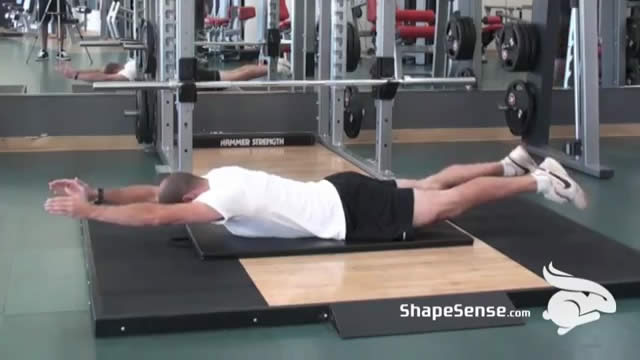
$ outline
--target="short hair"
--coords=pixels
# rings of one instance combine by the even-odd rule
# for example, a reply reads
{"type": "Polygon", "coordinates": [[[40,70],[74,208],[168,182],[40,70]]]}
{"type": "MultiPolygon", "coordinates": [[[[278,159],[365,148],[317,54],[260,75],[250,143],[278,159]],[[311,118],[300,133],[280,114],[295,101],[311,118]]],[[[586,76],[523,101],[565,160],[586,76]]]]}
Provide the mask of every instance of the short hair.
{"type": "Polygon", "coordinates": [[[169,204],[182,203],[185,196],[199,187],[205,179],[190,173],[181,172],[177,172],[170,175],[162,181],[160,191],[158,195],[158,202],[164,204],[169,204]]]}
{"type": "Polygon", "coordinates": [[[114,63],[108,63],[105,67],[104,69],[104,73],[107,74],[115,74],[119,72],[124,69],[124,66],[120,65],[122,64],[114,63]]]}

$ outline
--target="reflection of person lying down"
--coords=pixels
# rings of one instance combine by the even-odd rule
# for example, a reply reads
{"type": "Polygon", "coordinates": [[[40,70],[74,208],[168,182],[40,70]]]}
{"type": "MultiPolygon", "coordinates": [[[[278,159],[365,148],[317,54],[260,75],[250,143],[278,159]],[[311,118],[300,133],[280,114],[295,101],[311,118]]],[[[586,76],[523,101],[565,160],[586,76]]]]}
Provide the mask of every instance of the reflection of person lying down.
{"type": "Polygon", "coordinates": [[[578,184],[572,180],[562,166],[553,159],[548,159],[538,166],[521,146],[499,162],[453,166],[425,179],[417,180],[379,180],[352,172],[338,173],[316,182],[299,182],[263,172],[236,167],[225,167],[214,169],[202,177],[186,173],[172,173],[158,185],[136,186],[107,191],[93,189],[78,180],[57,180],[49,184],[55,196],[45,201],[45,210],[51,214],[99,221],[127,226],[150,226],[174,224],[214,223],[224,225],[233,235],[251,237],[300,238],[309,237],[360,242],[403,240],[411,237],[414,229],[457,217],[471,208],[524,193],[537,193],[556,203],[572,203],[579,208],[586,207],[585,195],[578,184]]]}
{"type": "MultiPolygon", "coordinates": [[[[103,69],[75,69],[68,65],[62,65],[57,70],[65,77],[69,79],[91,82],[122,81],[135,81],[139,80],[137,68],[135,60],[131,59],[124,64],[114,63],[108,63],[103,69]]],[[[232,70],[209,70],[198,67],[197,71],[197,81],[247,81],[257,79],[268,75],[268,67],[264,65],[249,64],[232,70]]],[[[278,72],[286,75],[290,74],[290,65],[285,59],[281,58],[278,63],[278,72]]]]}

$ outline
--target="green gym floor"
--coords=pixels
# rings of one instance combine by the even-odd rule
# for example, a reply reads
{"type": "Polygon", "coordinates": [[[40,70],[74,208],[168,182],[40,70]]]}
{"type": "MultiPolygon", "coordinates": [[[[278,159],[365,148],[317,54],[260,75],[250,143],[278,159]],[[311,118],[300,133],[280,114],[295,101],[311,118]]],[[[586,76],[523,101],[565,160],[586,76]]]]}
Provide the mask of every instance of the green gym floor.
{"type": "MultiPolygon", "coordinates": [[[[604,316],[599,321],[576,329],[561,338],[556,334],[554,325],[542,319],[540,308],[535,309],[526,326],[342,341],[329,324],[276,328],[250,329],[97,340],[92,336],[84,262],[78,221],[47,216],[41,208],[47,194],[47,181],[55,178],[77,176],[91,183],[109,187],[149,181],[154,177],[155,156],[141,151],[104,152],[8,153],[0,154],[0,307],[0,359],[173,359],[243,358],[258,357],[262,359],[301,358],[309,359],[346,358],[440,359],[468,358],[481,359],[513,358],[524,359],[637,359],[637,341],[640,330],[640,300],[618,300],[618,313],[604,316]]],[[[630,246],[640,249],[640,223],[636,220],[640,209],[640,194],[636,191],[640,181],[640,167],[636,166],[640,145],[640,138],[603,139],[603,160],[617,170],[616,177],[606,182],[576,175],[590,195],[591,206],[585,213],[543,202],[558,211],[558,216],[567,216],[630,246]]],[[[394,170],[399,176],[412,177],[423,176],[454,162],[484,161],[501,158],[513,144],[506,143],[463,143],[459,144],[397,145],[394,149],[394,170]]],[[[360,147],[356,151],[368,153],[370,148],[360,147]]]]}

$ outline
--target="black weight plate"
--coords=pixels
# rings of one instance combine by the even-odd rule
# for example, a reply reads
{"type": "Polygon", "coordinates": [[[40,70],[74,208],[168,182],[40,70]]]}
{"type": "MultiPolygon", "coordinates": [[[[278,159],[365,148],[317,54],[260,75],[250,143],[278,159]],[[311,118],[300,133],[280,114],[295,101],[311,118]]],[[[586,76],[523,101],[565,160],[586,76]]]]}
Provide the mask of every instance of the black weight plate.
{"type": "Polygon", "coordinates": [[[347,23],[347,59],[346,72],[352,72],[356,70],[360,61],[361,55],[361,50],[359,34],[356,34],[355,26],[351,23],[347,23]]]}
{"type": "Polygon", "coordinates": [[[365,113],[365,109],[362,97],[360,96],[357,87],[346,87],[344,94],[344,102],[345,108],[344,112],[343,127],[345,134],[350,138],[357,138],[360,133],[365,113]]]}
{"type": "Polygon", "coordinates": [[[529,53],[530,51],[529,46],[528,35],[525,24],[519,23],[514,24],[514,32],[516,39],[517,44],[516,51],[517,64],[514,68],[515,71],[527,71],[527,64],[529,60],[529,53]]]}
{"type": "Polygon", "coordinates": [[[155,77],[157,68],[156,45],[156,31],[155,26],[152,21],[145,21],[146,27],[146,49],[145,51],[147,60],[144,69],[144,73],[152,77],[155,77]]]}
{"type": "Polygon", "coordinates": [[[636,57],[640,57],[640,18],[634,17],[629,17],[627,20],[627,46],[628,56],[636,57]]]}
{"type": "Polygon", "coordinates": [[[515,36],[515,32],[513,24],[509,24],[504,26],[499,43],[500,43],[500,60],[502,64],[504,69],[508,71],[515,71],[516,66],[518,61],[517,56],[518,54],[517,49],[517,45],[515,36]]]}
{"type": "Polygon", "coordinates": [[[534,127],[536,116],[536,89],[534,83],[527,82],[526,85],[528,93],[528,102],[529,106],[528,113],[528,118],[524,127],[523,131],[523,135],[528,135],[534,127]]]}
{"type": "Polygon", "coordinates": [[[477,39],[477,33],[475,25],[473,19],[470,17],[465,17],[465,21],[467,25],[468,35],[467,41],[466,39],[465,42],[468,47],[468,59],[471,60],[474,56],[477,39]]]}
{"type": "Polygon", "coordinates": [[[635,58],[627,58],[626,85],[636,85],[640,84],[640,61],[635,58]]]}
{"type": "Polygon", "coordinates": [[[461,32],[462,34],[460,44],[460,52],[458,58],[460,60],[470,60],[472,53],[470,56],[470,44],[469,46],[471,40],[470,35],[471,37],[471,31],[469,27],[468,18],[464,17],[459,18],[459,22],[461,25],[461,32]]]}
{"type": "Polygon", "coordinates": [[[459,46],[459,33],[457,23],[457,18],[453,18],[447,23],[446,34],[446,41],[445,46],[447,55],[452,59],[456,59],[458,54],[459,46]]]}
{"type": "Polygon", "coordinates": [[[535,95],[533,86],[521,80],[517,80],[510,84],[505,96],[505,103],[506,107],[505,114],[505,118],[508,126],[513,135],[520,136],[526,135],[530,131],[535,113],[535,95]]]}

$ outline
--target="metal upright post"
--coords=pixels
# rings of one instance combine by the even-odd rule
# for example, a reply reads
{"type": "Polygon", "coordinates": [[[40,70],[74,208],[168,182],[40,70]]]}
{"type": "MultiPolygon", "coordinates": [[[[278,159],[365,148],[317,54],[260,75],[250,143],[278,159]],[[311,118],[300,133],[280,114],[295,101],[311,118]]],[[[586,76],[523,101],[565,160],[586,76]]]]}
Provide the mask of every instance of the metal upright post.
{"type": "MultiPolygon", "coordinates": [[[[175,79],[177,66],[176,57],[176,0],[164,0],[158,1],[158,5],[157,11],[159,39],[158,44],[159,52],[157,80],[161,81],[169,81],[175,79]]],[[[168,168],[167,172],[177,168],[177,160],[174,141],[174,92],[169,90],[160,90],[158,97],[158,119],[157,123],[159,136],[156,141],[156,147],[162,161],[168,168]]]]}
{"type": "MultiPolygon", "coordinates": [[[[178,152],[177,171],[190,172],[193,170],[193,110],[196,104],[189,102],[184,102],[176,101],[178,120],[178,152]]],[[[195,0],[179,0],[177,3],[177,24],[176,28],[178,32],[177,36],[176,53],[178,59],[183,59],[194,58],[195,54],[195,0]]],[[[179,61],[176,70],[176,74],[180,74],[179,61]]]]}
{"type": "MultiPolygon", "coordinates": [[[[318,80],[328,80],[331,75],[331,13],[331,2],[322,0],[319,9],[319,39],[318,62],[318,80]]],[[[329,136],[329,129],[331,108],[330,97],[330,87],[321,87],[317,89],[318,93],[318,136],[322,139],[327,140],[329,136]]]]}
{"type": "Polygon", "coordinates": [[[316,52],[316,48],[315,50],[317,36],[316,25],[316,0],[305,0],[304,3],[305,7],[304,14],[305,18],[304,23],[304,79],[313,79],[315,74],[316,52]]]}
{"type": "Polygon", "coordinates": [[[443,77],[447,76],[447,59],[445,43],[446,45],[446,27],[449,17],[449,10],[450,0],[436,0],[436,27],[433,50],[433,64],[432,77],[443,77]]]}
{"type": "Polygon", "coordinates": [[[534,85],[537,91],[536,98],[536,123],[530,134],[523,139],[526,144],[533,146],[547,146],[549,142],[549,135],[551,114],[552,92],[554,80],[554,64],[556,56],[558,44],[558,36],[560,29],[561,3],[557,0],[537,0],[533,3],[532,22],[535,24],[539,34],[541,46],[536,68],[528,74],[528,81],[534,85]]]}
{"type": "MultiPolygon", "coordinates": [[[[415,64],[418,65],[422,65],[424,66],[426,62],[426,53],[421,51],[419,54],[415,54],[415,64]]],[[[427,1],[425,0],[417,0],[416,3],[416,9],[422,10],[426,10],[427,1]]],[[[419,38],[418,40],[417,38],[415,45],[420,48],[422,48],[426,47],[426,40],[423,38],[419,38]]],[[[421,24],[417,24],[420,25],[429,25],[425,23],[421,24]]]]}
{"type": "Polygon", "coordinates": [[[626,83],[626,48],[625,44],[626,30],[627,4],[627,0],[606,0],[600,2],[600,36],[602,39],[602,88],[612,88],[624,86],[626,83]]]}
{"type": "MultiPolygon", "coordinates": [[[[347,31],[347,9],[346,4],[347,0],[332,0],[331,19],[331,80],[341,80],[345,78],[346,70],[346,53],[347,31]]],[[[333,86],[331,89],[331,117],[332,121],[331,130],[332,144],[335,146],[342,146],[344,130],[343,131],[344,111],[344,87],[333,86]]]]}
{"type": "MultiPolygon", "coordinates": [[[[393,123],[392,119],[393,105],[393,100],[375,99],[376,113],[376,175],[383,178],[392,176],[391,164],[392,160],[393,123]]],[[[394,58],[396,28],[395,9],[396,5],[394,0],[382,0],[378,2],[376,27],[377,31],[376,42],[376,56],[378,59],[378,66],[383,66],[384,60],[389,59],[396,61],[401,61],[394,58]]]]}
{"type": "Polygon", "coordinates": [[[596,25],[598,21],[598,13],[597,0],[580,0],[578,28],[578,40],[581,64],[580,74],[577,78],[580,82],[579,89],[580,109],[577,127],[580,132],[577,138],[583,145],[581,156],[585,167],[597,173],[601,173],[599,144],[600,140],[600,114],[598,42],[598,30],[596,25]]]}
{"type": "Polygon", "coordinates": [[[482,44],[481,37],[483,25],[482,23],[483,11],[482,1],[474,0],[458,0],[458,9],[461,15],[473,18],[477,36],[475,47],[473,60],[471,62],[471,67],[475,75],[478,84],[481,84],[482,74],[482,44]]]}
{"type": "MultiPolygon", "coordinates": [[[[280,11],[279,0],[268,0],[267,17],[267,28],[270,30],[279,30],[280,11]]],[[[277,56],[269,56],[268,59],[268,80],[276,80],[278,61],[279,60],[277,56]]]]}
{"type": "Polygon", "coordinates": [[[304,70],[305,56],[304,50],[305,36],[305,0],[293,0],[292,12],[291,39],[291,52],[292,78],[295,80],[303,80],[305,72],[304,70]]]}
{"type": "Polygon", "coordinates": [[[613,170],[600,165],[600,152],[599,148],[600,132],[598,36],[598,11],[597,0],[580,0],[574,4],[573,19],[575,31],[573,49],[575,113],[576,136],[575,141],[569,145],[566,153],[549,148],[549,138],[551,107],[551,91],[553,79],[553,60],[555,56],[559,11],[558,2],[551,0],[540,0],[533,5],[546,5],[542,8],[534,8],[534,20],[541,21],[543,13],[547,12],[546,29],[543,25],[542,39],[546,46],[542,48],[540,63],[530,79],[538,89],[536,100],[537,107],[536,123],[531,133],[523,139],[531,152],[540,156],[552,156],[566,166],[589,175],[600,178],[609,178],[613,176],[613,170]]]}

